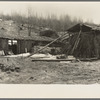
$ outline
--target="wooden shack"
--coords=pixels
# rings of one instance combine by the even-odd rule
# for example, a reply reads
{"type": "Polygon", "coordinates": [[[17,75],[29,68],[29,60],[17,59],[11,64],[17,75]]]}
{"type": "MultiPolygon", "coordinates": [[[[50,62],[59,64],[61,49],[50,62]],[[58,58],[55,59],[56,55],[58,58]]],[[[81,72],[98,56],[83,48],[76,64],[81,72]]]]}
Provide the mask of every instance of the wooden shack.
{"type": "Polygon", "coordinates": [[[15,54],[18,54],[28,52],[32,52],[32,48],[35,48],[33,47],[38,45],[39,47],[39,45],[42,46],[44,46],[44,45],[49,43],[49,42],[53,41],[53,39],[45,37],[42,37],[36,36],[34,37],[12,37],[4,38],[0,38],[0,50],[3,50],[6,54],[10,51],[11,51],[15,54]]]}
{"type": "MultiPolygon", "coordinates": [[[[14,54],[18,54],[28,52],[34,52],[33,49],[34,47],[39,46],[44,46],[54,40],[55,39],[49,38],[51,37],[41,36],[23,36],[19,35],[21,36],[17,35],[8,35],[6,32],[2,31],[4,32],[2,37],[1,32],[0,35],[0,50],[3,50],[6,55],[10,53],[8,52],[12,52],[14,54]]],[[[60,46],[59,42],[56,42],[51,45],[49,46],[52,47],[59,47],[60,46]]]]}
{"type": "Polygon", "coordinates": [[[67,31],[69,34],[69,38],[65,39],[64,42],[67,41],[67,45],[66,42],[64,47],[63,49],[65,54],[66,53],[68,55],[73,55],[78,58],[93,58],[95,57],[100,58],[100,27],[95,25],[79,24],[76,25],[68,29],[67,31]]]}
{"type": "MultiPolygon", "coordinates": [[[[0,51],[4,51],[5,54],[10,54],[10,53],[14,54],[18,54],[28,52],[34,52],[34,49],[32,49],[38,46],[44,46],[51,42],[52,41],[59,36],[57,34],[55,31],[51,30],[47,30],[41,34],[37,33],[36,34],[33,30],[31,33],[31,36],[29,36],[28,31],[28,29],[22,26],[20,26],[15,22],[11,20],[6,20],[8,21],[1,21],[0,24],[0,51]]],[[[57,41],[55,42],[49,46],[53,48],[54,47],[60,47],[61,45],[61,43],[60,43],[57,41]]]]}

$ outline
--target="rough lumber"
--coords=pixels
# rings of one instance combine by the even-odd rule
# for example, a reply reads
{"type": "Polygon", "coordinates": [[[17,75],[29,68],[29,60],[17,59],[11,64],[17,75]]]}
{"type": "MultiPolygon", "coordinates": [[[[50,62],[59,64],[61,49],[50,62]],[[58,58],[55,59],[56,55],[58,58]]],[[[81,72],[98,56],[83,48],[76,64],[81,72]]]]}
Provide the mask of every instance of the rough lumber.
{"type": "Polygon", "coordinates": [[[26,57],[29,57],[41,51],[46,48],[50,45],[55,42],[61,38],[66,36],[69,37],[69,35],[68,34],[64,34],[64,35],[59,37],[53,41],[46,45],[42,48],[37,51],[38,52],[32,53],[28,56],[26,57]]]}
{"type": "Polygon", "coordinates": [[[31,61],[46,61],[50,62],[55,61],[53,62],[57,61],[55,62],[66,61],[73,61],[77,59],[51,59],[53,60],[49,59],[45,60],[47,59],[43,60],[45,59],[34,59],[31,61]]]}

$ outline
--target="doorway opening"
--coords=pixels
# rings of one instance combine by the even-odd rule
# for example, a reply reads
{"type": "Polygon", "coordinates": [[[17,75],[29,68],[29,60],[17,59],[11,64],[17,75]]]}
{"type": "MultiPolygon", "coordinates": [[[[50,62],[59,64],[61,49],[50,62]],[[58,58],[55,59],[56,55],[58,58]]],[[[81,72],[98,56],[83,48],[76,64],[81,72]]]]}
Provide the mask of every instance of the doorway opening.
{"type": "Polygon", "coordinates": [[[8,40],[9,53],[12,54],[17,54],[17,40],[8,40]]]}

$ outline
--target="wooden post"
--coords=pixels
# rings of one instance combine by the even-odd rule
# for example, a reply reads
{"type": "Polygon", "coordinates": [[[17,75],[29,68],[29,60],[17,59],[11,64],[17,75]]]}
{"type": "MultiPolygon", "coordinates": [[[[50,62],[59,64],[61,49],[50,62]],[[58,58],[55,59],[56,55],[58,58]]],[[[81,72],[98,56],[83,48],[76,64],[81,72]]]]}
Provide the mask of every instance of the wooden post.
{"type": "Polygon", "coordinates": [[[97,58],[99,58],[99,45],[97,39],[95,31],[94,33],[95,37],[94,35],[94,40],[95,52],[97,58]]]}
{"type": "Polygon", "coordinates": [[[79,38],[82,31],[82,26],[81,28],[82,25],[80,23],[80,30],[76,40],[71,52],[72,55],[74,51],[79,43],[80,38],[79,38]]]}

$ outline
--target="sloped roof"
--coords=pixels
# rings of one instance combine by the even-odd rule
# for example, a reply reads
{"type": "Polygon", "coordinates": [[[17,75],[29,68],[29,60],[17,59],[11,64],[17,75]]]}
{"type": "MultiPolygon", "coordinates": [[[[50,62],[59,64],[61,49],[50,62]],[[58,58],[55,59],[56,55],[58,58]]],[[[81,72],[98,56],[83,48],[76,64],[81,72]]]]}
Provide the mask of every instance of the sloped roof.
{"type": "Polygon", "coordinates": [[[83,24],[88,27],[89,27],[93,30],[97,30],[100,31],[100,26],[95,25],[91,25],[83,24]]]}
{"type": "Polygon", "coordinates": [[[0,21],[0,38],[14,39],[28,40],[42,41],[53,41],[54,39],[48,37],[42,36],[40,36],[36,33],[35,32],[31,32],[31,36],[28,36],[28,31],[24,29],[25,30],[20,30],[19,32],[19,29],[17,25],[18,24],[16,24],[12,21],[0,21]]]}
{"type": "Polygon", "coordinates": [[[43,36],[23,36],[25,37],[21,36],[19,37],[14,37],[14,39],[23,40],[28,40],[41,41],[49,41],[47,42],[52,41],[54,40],[51,38],[50,38],[43,36]]]}
{"type": "Polygon", "coordinates": [[[42,41],[53,41],[54,39],[48,37],[35,35],[33,36],[19,35],[17,34],[19,33],[15,34],[14,33],[13,31],[10,32],[9,30],[9,32],[4,30],[0,30],[0,38],[14,39],[23,40],[29,40],[42,41]]]}
{"type": "Polygon", "coordinates": [[[79,32],[81,28],[82,32],[88,32],[92,30],[96,30],[100,31],[100,26],[94,25],[82,24],[78,23],[80,24],[77,24],[68,29],[67,30],[67,31],[72,32],[79,32]]]}

